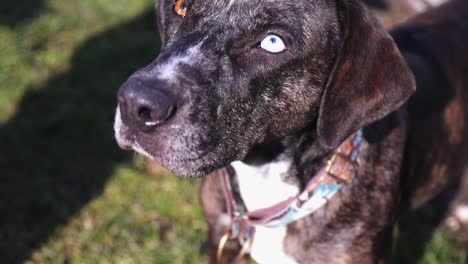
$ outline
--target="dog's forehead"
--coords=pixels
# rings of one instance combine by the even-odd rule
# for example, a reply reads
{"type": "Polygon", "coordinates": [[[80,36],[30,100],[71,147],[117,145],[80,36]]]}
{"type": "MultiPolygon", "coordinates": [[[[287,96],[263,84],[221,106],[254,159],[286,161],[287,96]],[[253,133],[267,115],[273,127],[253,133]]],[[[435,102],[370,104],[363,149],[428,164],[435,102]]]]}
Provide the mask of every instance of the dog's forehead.
{"type": "MultiPolygon", "coordinates": [[[[241,26],[244,24],[252,25],[252,20],[256,19],[260,16],[267,18],[269,16],[281,19],[281,14],[291,14],[296,11],[301,11],[304,5],[301,1],[289,1],[267,0],[192,0],[190,9],[187,11],[198,18],[199,22],[215,22],[219,24],[227,24],[241,26]]],[[[295,15],[300,16],[301,12],[295,15]]]]}
{"type": "Polygon", "coordinates": [[[202,12],[208,15],[223,14],[235,12],[240,14],[244,13],[255,12],[262,8],[267,7],[269,3],[276,2],[276,5],[282,5],[283,1],[267,0],[192,0],[191,2],[192,12],[202,12]]]}

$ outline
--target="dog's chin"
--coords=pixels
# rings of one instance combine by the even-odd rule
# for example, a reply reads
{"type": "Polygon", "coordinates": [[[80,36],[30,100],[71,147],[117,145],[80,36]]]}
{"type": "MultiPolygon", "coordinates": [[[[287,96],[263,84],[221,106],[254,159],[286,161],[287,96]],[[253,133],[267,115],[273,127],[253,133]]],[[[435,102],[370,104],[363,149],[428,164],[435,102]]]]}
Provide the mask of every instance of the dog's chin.
{"type": "Polygon", "coordinates": [[[125,150],[132,150],[133,148],[131,140],[125,138],[117,134],[116,134],[115,138],[117,143],[119,147],[125,150]]]}
{"type": "Polygon", "coordinates": [[[217,154],[216,152],[221,153],[224,151],[205,151],[201,152],[197,155],[187,155],[187,151],[172,151],[164,146],[152,144],[147,145],[139,141],[136,136],[128,135],[120,131],[116,131],[116,141],[121,148],[134,151],[167,169],[177,176],[192,178],[205,176],[216,170],[224,167],[240,157],[228,157],[222,154],[217,154]]]}
{"type": "Polygon", "coordinates": [[[167,169],[177,176],[181,177],[196,178],[205,176],[216,170],[224,167],[234,161],[225,157],[214,155],[214,153],[208,153],[199,157],[187,157],[182,153],[158,153],[152,154],[152,151],[145,149],[145,147],[136,143],[132,145],[132,149],[138,153],[148,158],[159,165],[167,169]]]}
{"type": "Polygon", "coordinates": [[[188,162],[190,163],[180,162],[171,162],[166,164],[162,164],[156,161],[156,162],[170,171],[174,174],[180,177],[194,178],[203,177],[209,174],[218,168],[209,164],[196,163],[188,162]]]}

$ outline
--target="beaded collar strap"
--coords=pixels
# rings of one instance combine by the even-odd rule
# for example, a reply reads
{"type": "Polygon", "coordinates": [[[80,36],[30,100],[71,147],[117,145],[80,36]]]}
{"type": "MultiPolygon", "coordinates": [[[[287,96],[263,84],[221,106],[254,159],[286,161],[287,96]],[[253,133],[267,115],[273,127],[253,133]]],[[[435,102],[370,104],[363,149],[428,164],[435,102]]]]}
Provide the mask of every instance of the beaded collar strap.
{"type": "Polygon", "coordinates": [[[238,239],[242,246],[242,249],[238,256],[238,258],[248,253],[252,240],[255,226],[278,227],[283,226],[309,215],[320,208],[344,186],[350,184],[356,175],[357,160],[362,140],[362,131],[360,130],[342,143],[336,150],[325,166],[309,181],[304,190],[297,195],[289,198],[272,206],[248,212],[244,205],[237,203],[233,197],[232,190],[228,174],[225,169],[217,171],[222,180],[222,185],[223,191],[226,201],[227,212],[231,219],[231,223],[228,230],[222,238],[218,246],[218,262],[222,257],[222,252],[227,241],[231,239],[238,239]]]}

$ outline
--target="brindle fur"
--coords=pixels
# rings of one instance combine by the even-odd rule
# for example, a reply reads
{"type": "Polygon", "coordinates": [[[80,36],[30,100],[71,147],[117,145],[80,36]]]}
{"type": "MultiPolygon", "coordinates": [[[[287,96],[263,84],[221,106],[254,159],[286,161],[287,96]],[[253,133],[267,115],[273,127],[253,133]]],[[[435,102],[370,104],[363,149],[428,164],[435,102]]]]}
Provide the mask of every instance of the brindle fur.
{"type": "MultiPolygon", "coordinates": [[[[356,179],[323,207],[308,217],[289,225],[285,245],[286,252],[300,263],[388,263],[392,246],[392,228],[401,211],[422,205],[462,175],[466,169],[467,153],[467,139],[468,46],[468,7],[464,0],[457,0],[417,17],[392,31],[393,40],[365,7],[358,0],[274,1],[192,0],[186,18],[174,16],[172,0],[159,0],[159,27],[164,45],[157,60],[131,77],[170,93],[182,102],[176,115],[154,130],[143,132],[129,125],[116,132],[121,136],[138,142],[148,155],[177,174],[189,176],[201,176],[227,166],[236,159],[251,164],[264,164],[279,155],[287,155],[294,160],[287,180],[303,186],[325,163],[334,149],[347,137],[358,129],[363,129],[364,137],[356,179]],[[176,84],[160,83],[157,67],[200,41],[202,54],[193,65],[179,65],[174,77],[176,84]],[[285,34],[289,50],[278,57],[263,53],[252,46],[269,28],[285,34]]],[[[226,208],[218,177],[204,177],[201,192],[201,197],[210,228],[210,258],[214,262],[216,246],[226,227],[219,218],[226,208]]],[[[240,249],[232,242],[227,249],[227,259],[240,249]]],[[[124,86],[135,85],[131,81],[124,86]]]]}

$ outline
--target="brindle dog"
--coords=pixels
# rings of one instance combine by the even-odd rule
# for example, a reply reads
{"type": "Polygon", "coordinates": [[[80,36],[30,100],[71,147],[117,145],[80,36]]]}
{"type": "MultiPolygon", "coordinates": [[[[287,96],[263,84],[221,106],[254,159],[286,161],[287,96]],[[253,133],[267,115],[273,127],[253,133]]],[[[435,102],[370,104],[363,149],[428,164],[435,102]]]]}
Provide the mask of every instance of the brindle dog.
{"type": "MultiPolygon", "coordinates": [[[[359,129],[363,134],[355,179],[317,211],[280,229],[254,236],[257,250],[251,254],[258,262],[281,263],[385,263],[389,261],[392,245],[392,230],[399,213],[406,209],[421,206],[457,178],[467,173],[468,53],[468,6],[464,0],[457,0],[417,17],[394,30],[391,37],[359,0],[193,0],[189,1],[159,0],[159,24],[163,45],[160,55],[153,63],[135,73],[120,89],[115,131],[120,146],[138,151],[178,174],[193,177],[203,176],[224,168],[230,175],[232,191],[238,201],[249,206],[261,200],[269,201],[273,204],[297,193],[324,167],[337,147],[359,129]],[[250,180],[264,179],[264,185],[248,184],[250,180]],[[263,252],[257,241],[268,241],[263,252]]],[[[202,200],[210,227],[210,257],[214,263],[218,243],[229,222],[225,215],[226,205],[219,177],[205,177],[201,192],[202,200]]],[[[238,244],[231,240],[225,247],[223,262],[239,252],[238,244]]]]}

